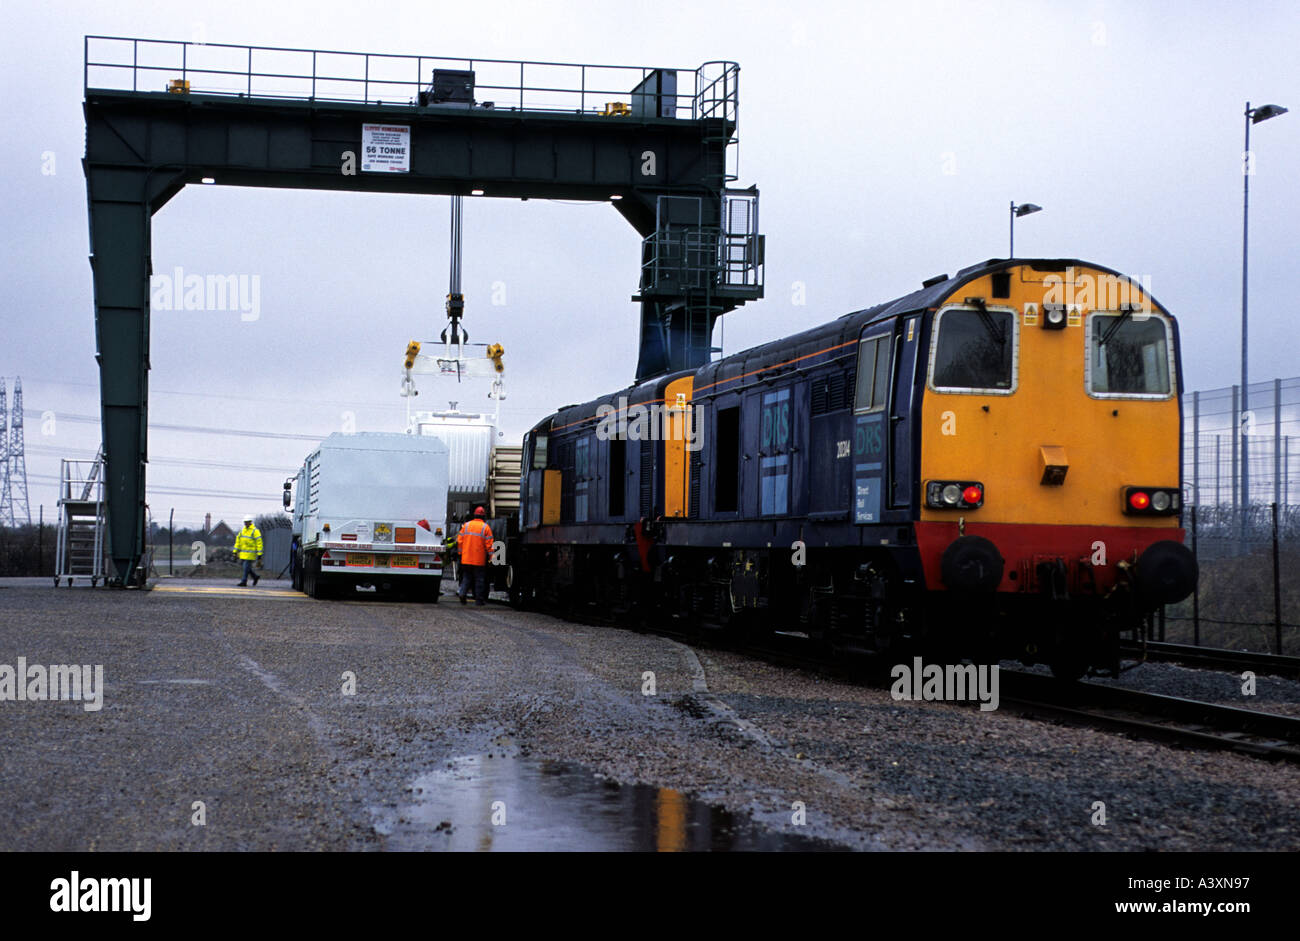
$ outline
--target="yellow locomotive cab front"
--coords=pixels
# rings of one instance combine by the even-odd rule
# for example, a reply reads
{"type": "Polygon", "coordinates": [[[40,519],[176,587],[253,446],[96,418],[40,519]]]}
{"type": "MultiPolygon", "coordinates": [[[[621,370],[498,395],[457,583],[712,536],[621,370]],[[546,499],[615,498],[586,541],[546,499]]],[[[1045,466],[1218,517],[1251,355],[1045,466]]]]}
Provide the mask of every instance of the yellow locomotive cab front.
{"type": "Polygon", "coordinates": [[[1054,597],[1105,596],[1127,579],[1149,605],[1180,600],[1194,585],[1195,564],[1181,544],[1180,403],[1175,323],[1141,284],[1103,269],[1078,263],[1024,262],[965,283],[934,310],[922,402],[921,487],[917,536],[929,588],[1047,594],[1054,597]]]}

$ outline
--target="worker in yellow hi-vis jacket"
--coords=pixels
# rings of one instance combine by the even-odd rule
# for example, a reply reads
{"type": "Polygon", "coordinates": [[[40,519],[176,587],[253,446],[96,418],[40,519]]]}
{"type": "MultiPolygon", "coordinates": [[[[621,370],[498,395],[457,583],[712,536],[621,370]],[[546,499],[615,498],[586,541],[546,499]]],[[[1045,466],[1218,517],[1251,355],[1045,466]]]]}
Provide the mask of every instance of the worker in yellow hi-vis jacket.
{"type": "Polygon", "coordinates": [[[250,574],[255,587],[261,579],[253,569],[254,559],[260,564],[263,553],[263,542],[261,532],[254,526],[252,515],[246,515],[243,520],[244,526],[237,536],[235,543],[235,557],[243,562],[243,569],[241,581],[237,585],[246,588],[250,574]]]}

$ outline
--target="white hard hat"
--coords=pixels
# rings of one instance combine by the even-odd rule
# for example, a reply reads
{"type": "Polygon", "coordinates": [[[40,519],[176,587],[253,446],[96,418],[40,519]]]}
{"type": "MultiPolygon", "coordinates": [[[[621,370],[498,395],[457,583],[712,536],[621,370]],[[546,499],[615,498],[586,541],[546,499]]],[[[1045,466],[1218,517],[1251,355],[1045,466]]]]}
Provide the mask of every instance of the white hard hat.
{"type": "Polygon", "coordinates": [[[243,516],[243,521],[248,522],[253,522],[254,518],[253,514],[248,513],[243,516]]]}

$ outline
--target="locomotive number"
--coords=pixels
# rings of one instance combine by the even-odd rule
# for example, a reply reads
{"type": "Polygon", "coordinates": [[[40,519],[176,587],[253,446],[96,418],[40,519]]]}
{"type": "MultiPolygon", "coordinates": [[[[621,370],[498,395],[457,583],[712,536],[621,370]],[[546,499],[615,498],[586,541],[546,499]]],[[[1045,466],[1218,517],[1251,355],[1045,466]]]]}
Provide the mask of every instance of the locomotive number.
{"type": "Polygon", "coordinates": [[[837,459],[849,457],[851,452],[851,442],[847,440],[837,441],[837,451],[836,455],[837,459]]]}

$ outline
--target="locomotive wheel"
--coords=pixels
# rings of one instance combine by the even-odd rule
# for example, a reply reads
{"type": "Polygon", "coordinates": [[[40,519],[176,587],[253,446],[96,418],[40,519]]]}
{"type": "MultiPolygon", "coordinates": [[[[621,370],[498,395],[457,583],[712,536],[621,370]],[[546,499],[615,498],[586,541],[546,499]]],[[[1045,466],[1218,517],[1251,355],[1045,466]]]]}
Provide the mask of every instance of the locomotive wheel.
{"type": "Polygon", "coordinates": [[[709,639],[719,640],[724,644],[732,642],[741,636],[741,627],[740,623],[745,611],[734,611],[729,583],[722,584],[715,580],[711,580],[709,587],[711,597],[710,610],[691,612],[687,619],[690,629],[688,635],[692,640],[699,641],[709,639]]]}
{"type": "Polygon", "coordinates": [[[527,610],[534,606],[533,593],[529,583],[517,574],[512,564],[507,564],[506,579],[506,588],[509,604],[514,607],[521,610],[527,610]]]}
{"type": "Polygon", "coordinates": [[[721,629],[721,638],[724,643],[731,644],[739,643],[752,631],[753,613],[745,608],[738,611],[724,611],[719,621],[721,629]]]}
{"type": "Polygon", "coordinates": [[[1052,639],[1052,647],[1046,660],[1054,676],[1064,682],[1074,682],[1082,678],[1094,662],[1097,654],[1097,642],[1100,636],[1095,626],[1083,617],[1076,617],[1057,628],[1052,639]]]}
{"type": "Polygon", "coordinates": [[[1066,654],[1060,654],[1052,659],[1049,666],[1054,677],[1064,682],[1074,683],[1081,679],[1087,671],[1087,666],[1085,662],[1077,657],[1066,654]]]}

